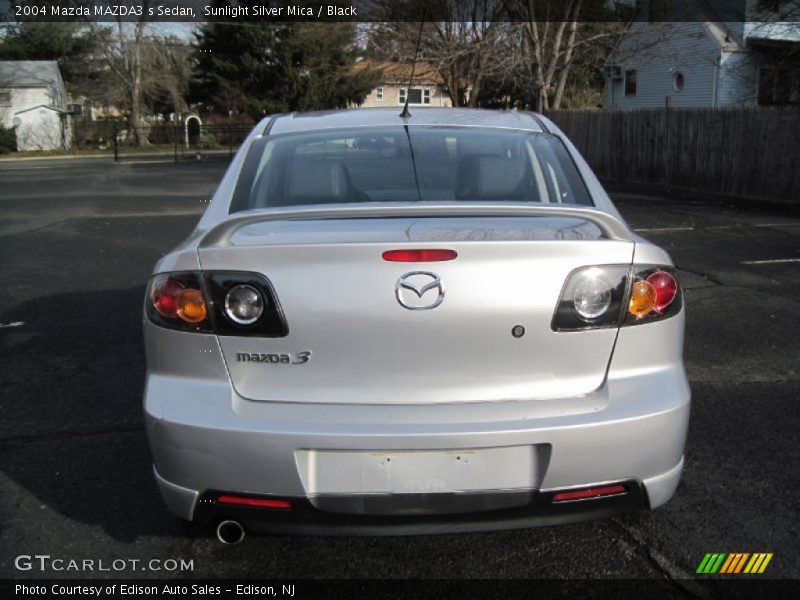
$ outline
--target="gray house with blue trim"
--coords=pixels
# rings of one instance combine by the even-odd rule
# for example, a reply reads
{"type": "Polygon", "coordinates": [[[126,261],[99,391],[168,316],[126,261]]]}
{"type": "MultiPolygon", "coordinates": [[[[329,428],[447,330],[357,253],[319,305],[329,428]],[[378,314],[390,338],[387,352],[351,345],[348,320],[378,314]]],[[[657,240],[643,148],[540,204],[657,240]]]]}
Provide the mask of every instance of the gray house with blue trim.
{"type": "Polygon", "coordinates": [[[735,107],[765,105],[800,105],[800,2],[766,2],[762,0],[651,0],[641,4],[636,18],[605,63],[605,107],[617,109],[659,107],[735,107]],[[798,21],[790,21],[792,12],[777,13],[774,8],[780,4],[783,9],[794,4],[798,21]]]}

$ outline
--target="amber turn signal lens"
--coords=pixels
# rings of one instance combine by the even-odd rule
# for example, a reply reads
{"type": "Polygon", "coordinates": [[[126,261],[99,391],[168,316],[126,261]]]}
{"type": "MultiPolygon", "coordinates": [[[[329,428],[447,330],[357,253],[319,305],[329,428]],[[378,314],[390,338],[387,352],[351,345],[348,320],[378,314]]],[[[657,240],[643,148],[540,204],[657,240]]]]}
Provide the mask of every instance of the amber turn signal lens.
{"type": "Polygon", "coordinates": [[[206,305],[200,290],[194,289],[185,289],[179,294],[177,313],[182,320],[191,323],[199,323],[206,319],[207,313],[206,305]]]}
{"type": "Polygon", "coordinates": [[[628,310],[632,314],[638,317],[644,316],[652,310],[656,303],[657,296],[655,288],[651,284],[646,281],[636,281],[632,287],[628,310]]]}

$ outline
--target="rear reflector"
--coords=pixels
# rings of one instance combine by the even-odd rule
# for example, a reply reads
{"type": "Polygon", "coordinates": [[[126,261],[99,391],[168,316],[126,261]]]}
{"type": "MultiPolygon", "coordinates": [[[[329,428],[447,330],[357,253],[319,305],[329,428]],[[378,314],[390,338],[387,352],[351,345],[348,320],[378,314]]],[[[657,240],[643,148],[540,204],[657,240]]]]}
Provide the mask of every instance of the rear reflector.
{"type": "Polygon", "coordinates": [[[290,502],[283,500],[257,498],[228,495],[221,495],[216,498],[216,503],[221,504],[255,507],[260,508],[283,510],[291,510],[292,506],[290,502]]]}
{"type": "Polygon", "coordinates": [[[384,260],[394,262],[435,262],[452,260],[456,258],[457,254],[454,250],[442,249],[413,249],[408,250],[394,250],[383,252],[382,257],[384,260]]]}
{"type": "Polygon", "coordinates": [[[620,485],[607,486],[566,491],[557,493],[553,497],[552,502],[561,502],[587,499],[613,495],[625,494],[626,490],[624,486],[620,485]]]}

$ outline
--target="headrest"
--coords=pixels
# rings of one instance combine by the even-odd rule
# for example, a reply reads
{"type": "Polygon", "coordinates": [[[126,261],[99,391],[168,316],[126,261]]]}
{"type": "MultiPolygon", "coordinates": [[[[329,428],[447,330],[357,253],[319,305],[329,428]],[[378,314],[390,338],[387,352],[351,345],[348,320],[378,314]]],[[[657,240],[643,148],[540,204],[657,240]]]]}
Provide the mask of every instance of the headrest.
{"type": "Polygon", "coordinates": [[[351,189],[348,175],[343,165],[339,162],[334,160],[302,158],[295,157],[290,168],[287,195],[291,203],[347,202],[351,200],[351,189]]]}
{"type": "Polygon", "coordinates": [[[459,163],[458,174],[458,185],[456,191],[456,198],[466,200],[498,200],[513,199],[520,195],[526,172],[524,160],[520,157],[470,155],[462,157],[459,163]]]}

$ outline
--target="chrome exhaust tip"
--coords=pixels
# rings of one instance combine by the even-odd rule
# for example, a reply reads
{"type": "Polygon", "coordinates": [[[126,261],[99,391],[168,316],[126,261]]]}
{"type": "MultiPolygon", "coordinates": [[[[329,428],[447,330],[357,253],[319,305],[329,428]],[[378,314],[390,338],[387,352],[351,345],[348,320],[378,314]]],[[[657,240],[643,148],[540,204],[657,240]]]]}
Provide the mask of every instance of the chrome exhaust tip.
{"type": "Polygon", "coordinates": [[[227,545],[234,545],[243,541],[246,535],[245,529],[238,521],[230,520],[222,520],[217,526],[216,531],[216,535],[219,541],[227,545]]]}

